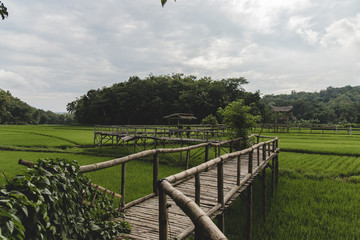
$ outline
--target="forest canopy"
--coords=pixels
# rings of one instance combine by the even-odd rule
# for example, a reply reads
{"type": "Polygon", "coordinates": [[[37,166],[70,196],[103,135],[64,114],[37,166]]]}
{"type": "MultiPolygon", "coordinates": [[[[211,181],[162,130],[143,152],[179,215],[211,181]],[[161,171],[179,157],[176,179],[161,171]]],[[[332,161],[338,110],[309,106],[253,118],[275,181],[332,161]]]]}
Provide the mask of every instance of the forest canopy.
{"type": "Polygon", "coordinates": [[[252,105],[252,108],[257,114],[263,110],[264,105],[260,103],[260,96],[259,92],[253,93],[246,92],[242,87],[249,82],[243,77],[218,80],[214,80],[210,77],[203,77],[198,79],[194,76],[186,76],[183,74],[174,74],[170,75],[161,75],[157,76],[151,75],[143,79],[136,76],[130,77],[128,81],[117,83],[109,87],[105,87],[95,90],[90,90],[84,95],[67,105],[67,111],[74,114],[76,120],[82,124],[162,124],[167,123],[163,118],[164,116],[175,113],[193,113],[199,122],[205,117],[211,114],[215,116],[219,107],[224,108],[230,103],[238,99],[243,99],[246,105],[252,105]]]}
{"type": "Polygon", "coordinates": [[[339,88],[330,87],[319,92],[300,92],[292,91],[291,94],[271,95],[267,95],[262,98],[262,102],[268,106],[272,105],[279,106],[286,106],[290,105],[293,106],[292,115],[293,113],[294,120],[298,121],[305,120],[313,120],[312,122],[324,124],[349,123],[360,123],[360,86],[353,87],[351,86],[347,86],[339,88]]]}
{"type": "Polygon", "coordinates": [[[66,124],[70,123],[74,120],[71,115],[66,113],[64,114],[57,114],[53,112],[49,111],[45,111],[40,109],[37,109],[20,100],[19,98],[12,96],[10,92],[0,89],[0,124],[66,124]]]}

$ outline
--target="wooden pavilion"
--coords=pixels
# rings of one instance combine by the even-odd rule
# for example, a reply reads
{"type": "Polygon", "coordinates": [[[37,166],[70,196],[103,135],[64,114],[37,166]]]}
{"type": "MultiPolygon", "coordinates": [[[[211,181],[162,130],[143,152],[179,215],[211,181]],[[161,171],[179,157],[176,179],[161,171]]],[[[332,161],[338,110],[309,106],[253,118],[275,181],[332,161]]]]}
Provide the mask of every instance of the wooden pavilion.
{"type": "Polygon", "coordinates": [[[289,125],[290,113],[293,108],[293,106],[283,106],[279,107],[271,105],[271,109],[275,112],[275,114],[274,131],[278,132],[278,128],[281,127],[286,127],[288,132],[289,130],[289,125]]]}

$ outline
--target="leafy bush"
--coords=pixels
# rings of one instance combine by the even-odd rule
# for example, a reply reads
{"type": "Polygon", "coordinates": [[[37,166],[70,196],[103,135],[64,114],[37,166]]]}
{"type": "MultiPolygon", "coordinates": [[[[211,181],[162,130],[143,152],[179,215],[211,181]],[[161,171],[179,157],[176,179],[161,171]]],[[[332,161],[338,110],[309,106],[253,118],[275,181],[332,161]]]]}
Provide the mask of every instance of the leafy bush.
{"type": "Polygon", "coordinates": [[[211,114],[202,119],[201,125],[202,124],[207,125],[205,124],[213,125],[217,125],[218,123],[217,118],[211,114]]]}
{"type": "MultiPolygon", "coordinates": [[[[255,127],[262,117],[258,115],[254,116],[250,113],[251,111],[251,107],[245,105],[243,100],[241,99],[231,103],[223,109],[221,108],[218,109],[218,114],[223,117],[223,122],[227,127],[230,131],[232,138],[243,137],[245,140],[249,133],[251,128],[255,127]]],[[[242,142],[245,144],[245,141],[242,142]]],[[[246,146],[241,146],[244,147],[246,146]]]]}
{"type": "Polygon", "coordinates": [[[112,200],[103,194],[97,194],[93,205],[85,204],[92,201],[92,196],[94,196],[94,189],[92,189],[90,180],[83,175],[78,173],[79,167],[76,161],[70,161],[63,159],[49,159],[47,160],[40,160],[22,176],[17,176],[7,182],[0,190],[0,239],[7,239],[111,239],[115,236],[126,232],[130,232],[130,227],[128,223],[124,221],[114,222],[108,221],[114,217],[120,217],[120,213],[112,209],[112,200]]]}

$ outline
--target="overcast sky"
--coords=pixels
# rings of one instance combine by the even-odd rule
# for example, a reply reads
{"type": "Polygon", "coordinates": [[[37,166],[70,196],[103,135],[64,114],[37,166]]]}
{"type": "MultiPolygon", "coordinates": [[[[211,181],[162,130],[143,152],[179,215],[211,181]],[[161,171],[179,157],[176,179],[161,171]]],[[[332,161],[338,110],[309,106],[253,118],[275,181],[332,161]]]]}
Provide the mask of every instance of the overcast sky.
{"type": "Polygon", "coordinates": [[[33,0],[2,0],[9,10],[9,17],[0,23],[0,88],[9,91],[15,96],[35,107],[56,112],[65,112],[67,104],[91,89],[96,89],[126,80],[135,75],[144,78],[151,73],[155,75],[177,73],[191,74],[199,77],[209,76],[217,80],[230,77],[244,77],[250,82],[244,89],[253,92],[259,89],[262,94],[289,93],[293,90],[298,91],[318,91],[329,86],[340,87],[347,85],[360,85],[360,3],[356,0],[180,0],[175,1],[170,0],[163,9],[159,0],[112,0],[92,1],[69,0],[55,1],[33,0]]]}

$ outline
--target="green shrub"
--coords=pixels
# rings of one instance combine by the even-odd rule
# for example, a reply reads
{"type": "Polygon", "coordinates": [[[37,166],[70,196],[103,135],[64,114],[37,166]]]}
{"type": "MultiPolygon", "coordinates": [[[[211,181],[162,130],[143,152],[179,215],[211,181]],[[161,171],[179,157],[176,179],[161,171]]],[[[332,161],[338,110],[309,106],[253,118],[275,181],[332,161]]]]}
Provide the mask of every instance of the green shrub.
{"type": "Polygon", "coordinates": [[[120,213],[112,209],[112,200],[103,194],[97,194],[93,205],[85,204],[91,202],[94,191],[91,187],[91,181],[79,172],[79,167],[76,161],[70,161],[63,159],[49,159],[47,160],[40,160],[22,176],[17,176],[8,181],[0,190],[0,239],[7,239],[111,239],[115,236],[125,232],[130,232],[130,227],[128,223],[124,221],[114,222],[108,221],[113,217],[120,217],[120,213]]]}
{"type": "Polygon", "coordinates": [[[201,124],[208,125],[218,125],[218,122],[216,117],[211,114],[209,115],[202,119],[202,120],[201,124]]]}

